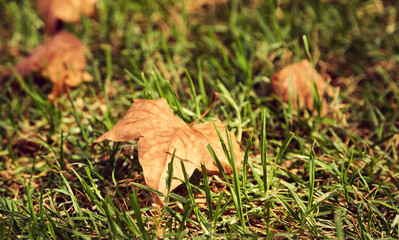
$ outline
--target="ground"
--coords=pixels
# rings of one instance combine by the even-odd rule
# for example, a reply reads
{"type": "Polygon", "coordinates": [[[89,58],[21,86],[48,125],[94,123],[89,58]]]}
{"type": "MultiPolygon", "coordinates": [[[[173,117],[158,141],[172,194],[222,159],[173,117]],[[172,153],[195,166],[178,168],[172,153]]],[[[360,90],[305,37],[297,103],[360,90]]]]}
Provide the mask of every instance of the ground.
{"type": "Polygon", "coordinates": [[[63,24],[63,29],[76,35],[88,47],[86,71],[93,77],[93,82],[83,83],[50,103],[48,97],[53,85],[50,81],[29,76],[22,78],[9,73],[11,68],[49,37],[34,1],[14,1],[0,0],[0,73],[2,84],[0,95],[0,238],[58,239],[201,238],[336,239],[399,239],[399,177],[398,173],[399,125],[399,76],[397,72],[399,57],[398,5],[396,1],[367,0],[307,1],[204,1],[184,1],[156,0],[122,1],[99,0],[93,17],[82,16],[80,22],[63,24]],[[236,136],[245,155],[239,174],[204,176],[199,172],[169,195],[169,201],[161,208],[151,203],[151,190],[146,187],[138,156],[136,141],[101,143],[90,151],[93,141],[114,126],[132,104],[132,99],[155,99],[164,96],[178,117],[188,123],[197,119],[210,105],[213,91],[220,94],[210,112],[200,122],[219,119],[236,136]],[[293,110],[290,104],[283,103],[271,90],[270,77],[284,67],[307,58],[335,90],[335,96],[329,100],[328,115],[322,117],[315,111],[304,109],[293,110]]]}

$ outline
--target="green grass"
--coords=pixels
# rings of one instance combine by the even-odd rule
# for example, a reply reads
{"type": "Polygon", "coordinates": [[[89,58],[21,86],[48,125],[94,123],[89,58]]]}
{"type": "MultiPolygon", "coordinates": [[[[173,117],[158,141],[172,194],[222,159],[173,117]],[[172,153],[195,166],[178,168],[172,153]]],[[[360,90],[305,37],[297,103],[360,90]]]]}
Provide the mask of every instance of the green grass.
{"type": "MultiPolygon", "coordinates": [[[[395,239],[399,238],[399,177],[398,173],[399,125],[399,79],[397,74],[399,55],[398,5],[393,1],[354,0],[350,1],[232,1],[201,12],[189,12],[181,2],[163,0],[119,1],[99,0],[95,16],[91,18],[84,17],[78,24],[67,24],[66,29],[80,38],[89,48],[87,69],[95,80],[70,90],[70,101],[65,96],[51,105],[46,98],[52,87],[49,81],[40,86],[30,77],[22,78],[5,76],[6,69],[20,60],[45,39],[44,26],[33,1],[0,1],[0,73],[2,77],[0,96],[0,239],[97,239],[210,238],[395,239]],[[151,204],[151,195],[158,192],[146,187],[138,159],[136,142],[106,142],[89,152],[92,142],[116,123],[125,113],[135,98],[155,99],[164,96],[177,115],[188,123],[197,119],[208,107],[214,91],[220,93],[217,102],[203,121],[219,119],[235,134],[245,155],[240,172],[235,171],[232,175],[208,176],[196,172],[191,179],[181,179],[184,184],[167,195],[167,205],[159,209],[151,204]],[[319,72],[330,75],[330,85],[341,88],[338,97],[330,106],[332,113],[324,118],[303,110],[292,110],[288,104],[281,104],[270,88],[270,77],[284,66],[310,57],[319,72]]],[[[227,153],[228,159],[234,164],[234,159],[227,153]]]]}

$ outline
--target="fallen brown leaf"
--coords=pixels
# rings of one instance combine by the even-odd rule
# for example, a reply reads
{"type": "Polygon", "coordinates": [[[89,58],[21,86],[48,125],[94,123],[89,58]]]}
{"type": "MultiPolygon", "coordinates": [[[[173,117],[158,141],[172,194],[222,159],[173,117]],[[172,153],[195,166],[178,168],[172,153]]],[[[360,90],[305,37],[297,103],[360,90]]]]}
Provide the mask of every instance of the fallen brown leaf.
{"type": "Polygon", "coordinates": [[[94,9],[94,5],[99,0],[38,0],[38,4],[39,10],[42,16],[48,33],[53,34],[59,30],[59,24],[63,22],[78,22],[80,19],[80,15],[83,14],[89,16],[93,15],[94,9]]]}
{"type": "Polygon", "coordinates": [[[188,13],[193,14],[199,14],[205,12],[211,11],[215,11],[215,8],[218,6],[223,5],[229,2],[231,0],[188,0],[185,2],[188,13]]]}
{"type": "MultiPolygon", "coordinates": [[[[110,130],[95,140],[92,147],[97,143],[105,140],[120,141],[125,141],[134,139],[138,139],[138,146],[139,160],[142,166],[146,184],[150,187],[165,194],[167,193],[166,181],[168,174],[168,165],[171,161],[173,152],[175,151],[175,157],[173,163],[173,179],[171,185],[171,191],[183,182],[175,178],[184,179],[183,173],[180,161],[182,160],[188,175],[191,176],[196,168],[201,170],[201,164],[205,165],[208,174],[218,174],[219,170],[213,160],[207,148],[208,144],[212,147],[221,163],[226,173],[231,173],[232,169],[225,155],[216,131],[213,124],[210,122],[203,123],[190,126],[174,115],[173,111],[164,98],[154,100],[148,100],[136,99],[124,117],[110,130]]],[[[242,158],[242,154],[239,146],[235,139],[234,135],[231,134],[236,165],[239,169],[242,158]]],[[[227,138],[224,125],[218,122],[214,122],[223,137],[227,145],[227,138]]]]}
{"type": "Polygon", "coordinates": [[[295,110],[298,106],[297,101],[299,102],[299,108],[303,108],[305,105],[308,110],[313,110],[313,81],[315,82],[320,100],[323,98],[321,115],[324,116],[327,114],[327,101],[323,97],[325,93],[332,98],[333,92],[332,87],[327,84],[325,80],[312,66],[308,60],[302,60],[301,62],[295,63],[285,67],[280,71],[272,76],[271,81],[273,90],[276,95],[282,98],[287,104],[292,96],[292,103],[295,110]]]}
{"type": "Polygon", "coordinates": [[[60,96],[62,92],[66,92],[66,86],[75,87],[79,85],[82,81],[91,81],[92,79],[89,73],[82,71],[86,66],[86,59],[85,54],[86,48],[81,41],[72,34],[64,31],[58,33],[38,47],[26,58],[16,64],[16,69],[23,77],[32,72],[39,71],[45,77],[49,78],[54,84],[53,93],[56,97],[60,96]]]}

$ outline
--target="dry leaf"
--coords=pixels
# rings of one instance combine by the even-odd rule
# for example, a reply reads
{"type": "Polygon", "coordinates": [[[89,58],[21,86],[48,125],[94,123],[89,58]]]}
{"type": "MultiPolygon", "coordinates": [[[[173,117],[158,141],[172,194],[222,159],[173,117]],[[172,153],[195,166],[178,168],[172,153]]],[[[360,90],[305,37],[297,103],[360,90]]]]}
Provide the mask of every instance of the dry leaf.
{"type": "MultiPolygon", "coordinates": [[[[177,187],[182,182],[175,178],[184,179],[183,173],[180,161],[182,160],[188,175],[191,176],[196,168],[201,170],[201,164],[205,165],[208,174],[218,174],[219,171],[214,161],[207,148],[208,143],[213,148],[226,173],[231,173],[232,170],[223,150],[214,125],[210,122],[203,123],[190,126],[174,115],[173,111],[169,106],[166,99],[162,98],[157,100],[144,100],[140,99],[134,100],[134,105],[130,108],[125,116],[110,130],[95,140],[93,145],[104,140],[123,141],[138,139],[138,146],[139,160],[142,166],[145,179],[147,185],[152,188],[166,194],[167,190],[166,184],[168,165],[171,161],[173,152],[175,151],[175,156],[173,164],[173,179],[171,185],[171,190],[177,187]]],[[[234,135],[231,134],[233,144],[236,166],[239,168],[241,164],[242,156],[239,146],[235,139],[234,135]]],[[[227,146],[227,138],[225,132],[225,126],[221,123],[215,123],[221,134],[227,146]]]]}
{"type": "MultiPolygon", "coordinates": [[[[312,66],[308,60],[302,60],[301,62],[295,63],[285,67],[279,72],[273,75],[271,79],[273,92],[278,96],[282,97],[284,102],[289,103],[291,96],[294,109],[298,107],[297,100],[299,103],[299,107],[302,108],[306,106],[308,110],[313,110],[313,81],[315,82],[320,99],[322,99],[324,93],[332,97],[333,93],[332,87],[328,85],[325,80],[312,66]]],[[[323,98],[321,115],[325,116],[327,112],[327,101],[323,98]]]]}
{"type": "Polygon", "coordinates": [[[193,14],[199,14],[205,12],[211,11],[215,11],[216,7],[227,3],[231,0],[187,0],[186,2],[186,6],[188,13],[193,14]]]}
{"type": "Polygon", "coordinates": [[[78,22],[80,19],[80,15],[82,14],[90,16],[94,13],[94,6],[97,0],[38,0],[39,11],[43,17],[44,22],[46,27],[46,31],[52,34],[59,30],[59,24],[63,22],[78,22]]]}
{"type": "Polygon", "coordinates": [[[85,54],[86,48],[80,40],[70,33],[62,31],[58,33],[38,47],[26,58],[15,65],[17,70],[23,77],[32,72],[40,71],[43,76],[49,78],[54,83],[53,94],[57,97],[61,95],[62,91],[66,92],[65,85],[72,87],[78,86],[82,81],[91,81],[92,77],[87,72],[83,72],[83,70],[86,66],[86,59],[85,54]]]}

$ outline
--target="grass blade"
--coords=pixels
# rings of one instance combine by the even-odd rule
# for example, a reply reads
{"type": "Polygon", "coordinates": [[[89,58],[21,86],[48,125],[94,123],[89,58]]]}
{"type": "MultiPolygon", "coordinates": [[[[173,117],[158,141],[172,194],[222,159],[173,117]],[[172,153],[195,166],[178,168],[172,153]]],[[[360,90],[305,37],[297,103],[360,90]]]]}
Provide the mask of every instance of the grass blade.
{"type": "Polygon", "coordinates": [[[187,78],[189,82],[190,89],[191,95],[193,99],[195,106],[195,112],[198,117],[202,115],[201,114],[199,104],[197,100],[197,95],[196,93],[194,84],[192,79],[191,76],[187,70],[188,69],[185,69],[185,73],[187,78]]]}
{"type": "Polygon", "coordinates": [[[242,170],[243,170],[242,175],[242,184],[244,193],[248,199],[247,190],[247,185],[248,171],[249,163],[248,165],[249,154],[252,143],[253,132],[252,131],[247,141],[246,147],[244,155],[243,165],[242,170]]]}
{"type": "Polygon", "coordinates": [[[203,176],[205,192],[206,201],[208,209],[209,215],[209,219],[213,219],[213,213],[212,198],[209,185],[207,173],[205,166],[206,165],[201,164],[201,167],[203,176]]]}
{"type": "Polygon", "coordinates": [[[341,213],[336,213],[335,216],[334,220],[335,224],[336,232],[337,236],[337,240],[344,240],[345,238],[345,237],[342,226],[342,217],[341,213]]]}
{"type": "Polygon", "coordinates": [[[169,199],[169,195],[171,191],[171,186],[173,178],[173,164],[175,156],[175,154],[176,150],[174,150],[172,155],[171,160],[168,164],[168,169],[166,183],[167,188],[168,192],[165,201],[165,203],[168,203],[169,199]]]}
{"type": "Polygon", "coordinates": [[[198,82],[199,88],[201,95],[201,99],[202,101],[204,106],[208,106],[208,100],[206,92],[204,85],[202,69],[202,66],[200,61],[198,58],[197,62],[198,76],[198,82]]]}
{"type": "Polygon", "coordinates": [[[263,110],[261,114],[261,124],[262,128],[261,143],[261,161],[263,176],[263,191],[267,193],[268,188],[267,173],[266,151],[267,146],[266,137],[266,110],[263,110]]]}
{"type": "Polygon", "coordinates": [[[135,189],[133,189],[133,194],[129,194],[130,204],[130,205],[132,208],[138,225],[141,233],[142,238],[146,240],[149,240],[150,238],[144,224],[141,213],[140,207],[140,203],[138,199],[137,193],[135,189]]]}
{"type": "Polygon", "coordinates": [[[312,148],[309,158],[309,186],[308,205],[308,212],[310,211],[312,207],[314,190],[315,184],[315,171],[316,171],[315,167],[315,163],[313,147],[312,148]]]}
{"type": "Polygon", "coordinates": [[[276,165],[278,162],[279,164],[281,160],[284,153],[288,146],[295,134],[291,132],[289,134],[284,141],[276,157],[272,167],[271,170],[268,183],[267,184],[266,192],[268,192],[269,189],[272,184],[272,181],[275,173],[276,165]]]}
{"type": "Polygon", "coordinates": [[[206,218],[198,208],[196,205],[195,200],[195,199],[191,186],[191,184],[188,179],[186,170],[184,164],[184,163],[181,159],[181,165],[183,173],[184,179],[185,185],[186,183],[187,190],[191,203],[191,204],[194,208],[193,210],[196,217],[200,224],[200,225],[205,232],[205,234],[209,234],[211,231],[211,227],[207,219],[206,218]]]}
{"type": "Polygon", "coordinates": [[[105,214],[107,219],[107,223],[109,227],[109,229],[112,239],[118,239],[119,234],[118,233],[117,228],[115,224],[115,221],[112,215],[112,213],[110,209],[109,205],[107,201],[109,201],[109,197],[108,196],[103,200],[102,205],[103,205],[105,214]]]}
{"type": "Polygon", "coordinates": [[[237,213],[237,215],[240,220],[241,225],[246,232],[247,230],[243,210],[242,199],[241,190],[241,186],[240,182],[239,175],[235,161],[234,151],[231,138],[227,128],[225,128],[225,132],[227,139],[229,147],[229,151],[228,151],[223,138],[219,131],[214,122],[213,123],[214,127],[218,135],[221,144],[224,151],[225,155],[229,162],[233,172],[233,182],[232,187],[230,184],[230,189],[232,193],[234,203],[237,213]]]}

